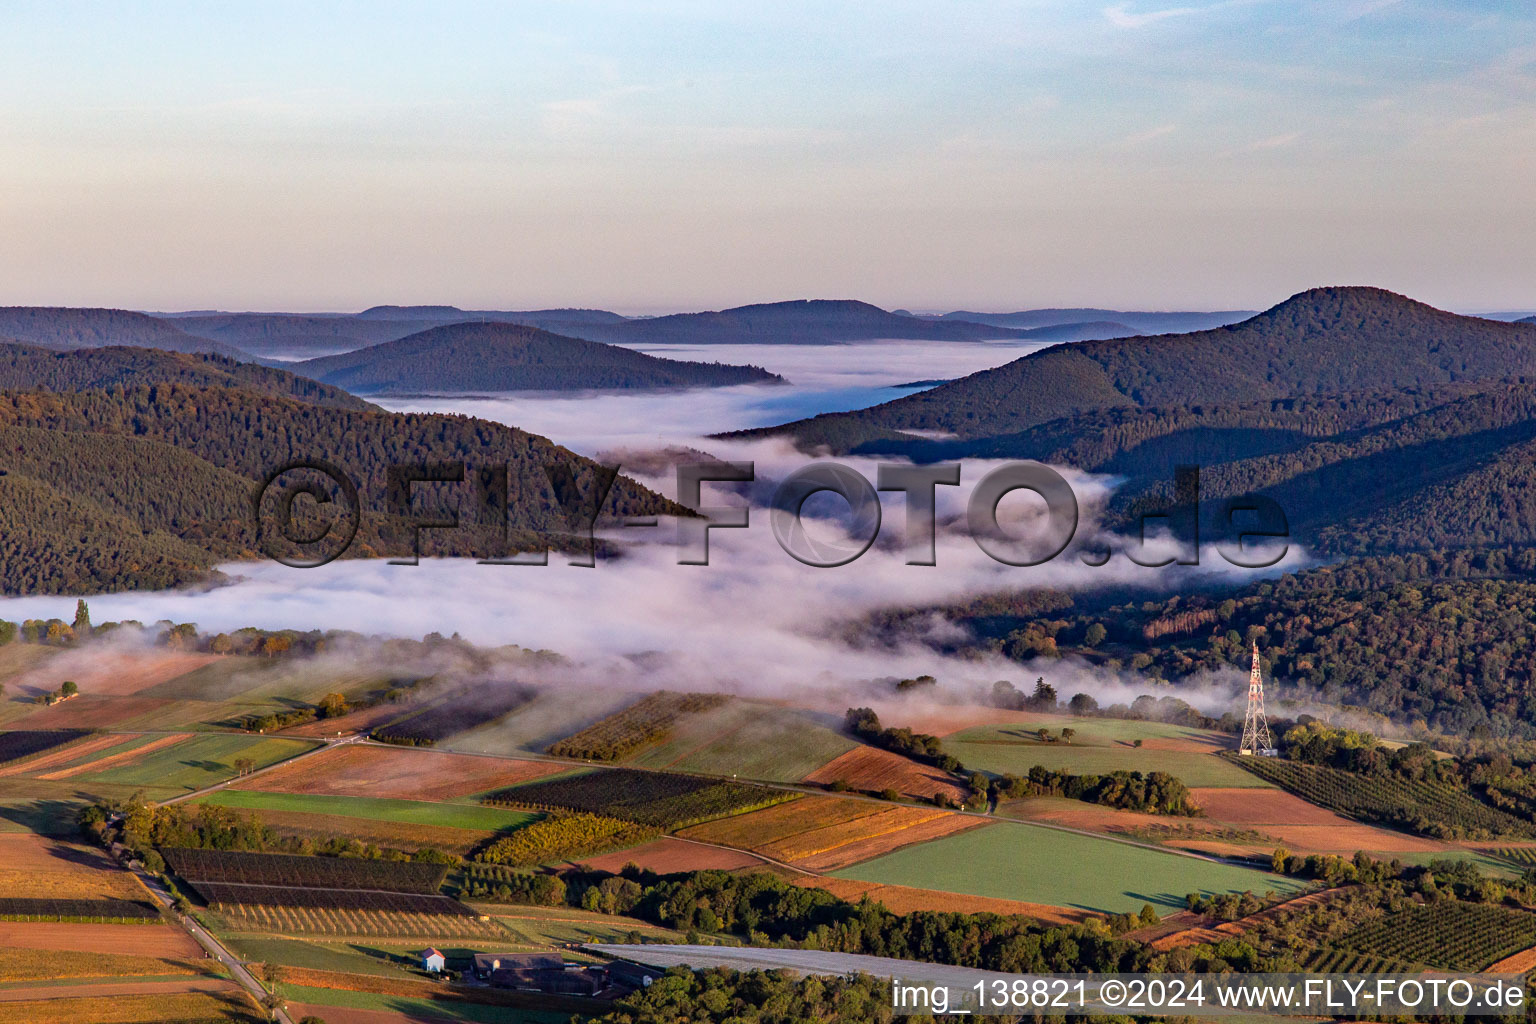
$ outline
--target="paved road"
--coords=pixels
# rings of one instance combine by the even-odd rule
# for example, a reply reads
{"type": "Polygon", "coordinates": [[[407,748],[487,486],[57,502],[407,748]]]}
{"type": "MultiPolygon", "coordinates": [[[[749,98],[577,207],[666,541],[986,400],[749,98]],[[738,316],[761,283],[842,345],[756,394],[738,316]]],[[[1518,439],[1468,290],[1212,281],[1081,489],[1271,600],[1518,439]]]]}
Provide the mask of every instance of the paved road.
{"type": "MultiPolygon", "coordinates": [[[[246,989],[259,1004],[267,995],[266,989],[246,967],[242,961],[231,952],[209,932],[189,916],[180,915],[172,909],[171,914],[193,938],[211,955],[228,970],[234,981],[246,989]]],[[[159,879],[139,869],[135,869],[138,877],[159,903],[168,908],[172,908],[175,901],[159,879]]],[[[294,1024],[286,1012],[279,1008],[274,1018],[280,1024],[294,1024]]]]}

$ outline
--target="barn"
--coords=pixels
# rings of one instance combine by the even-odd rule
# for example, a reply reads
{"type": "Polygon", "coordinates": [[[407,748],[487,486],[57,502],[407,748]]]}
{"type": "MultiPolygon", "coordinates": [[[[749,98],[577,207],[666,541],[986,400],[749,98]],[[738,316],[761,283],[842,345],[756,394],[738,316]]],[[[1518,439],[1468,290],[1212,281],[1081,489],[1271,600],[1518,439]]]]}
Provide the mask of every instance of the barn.
{"type": "Polygon", "coordinates": [[[429,947],[420,953],[420,962],[423,970],[434,973],[440,973],[444,970],[446,961],[444,954],[434,948],[429,947]]]}

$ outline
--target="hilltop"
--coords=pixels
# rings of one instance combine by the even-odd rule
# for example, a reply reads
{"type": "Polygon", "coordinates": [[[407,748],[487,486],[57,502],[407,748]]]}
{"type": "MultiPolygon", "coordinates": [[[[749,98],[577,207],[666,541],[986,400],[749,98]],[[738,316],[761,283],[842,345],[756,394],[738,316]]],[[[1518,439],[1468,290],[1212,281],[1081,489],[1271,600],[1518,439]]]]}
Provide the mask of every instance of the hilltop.
{"type": "Polygon", "coordinates": [[[46,307],[0,307],[0,340],[12,340],[49,348],[69,350],[110,346],[131,346],[179,352],[207,352],[238,358],[245,355],[238,348],[215,340],[193,336],[171,322],[144,314],[120,309],[46,307]]]}
{"type": "Polygon", "coordinates": [[[319,358],[295,364],[296,371],[334,385],[361,392],[564,390],[719,386],[744,383],[782,382],[782,378],[758,367],[661,359],[625,348],[563,336],[517,324],[469,322],[431,328],[402,339],[335,356],[319,358]]]}

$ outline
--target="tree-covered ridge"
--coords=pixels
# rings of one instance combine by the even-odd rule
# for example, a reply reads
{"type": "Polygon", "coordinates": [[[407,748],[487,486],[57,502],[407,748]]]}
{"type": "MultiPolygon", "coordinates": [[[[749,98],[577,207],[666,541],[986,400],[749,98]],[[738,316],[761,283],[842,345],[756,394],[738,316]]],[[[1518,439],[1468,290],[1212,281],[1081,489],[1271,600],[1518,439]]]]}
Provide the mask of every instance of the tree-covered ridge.
{"type": "MultiPolygon", "coordinates": [[[[265,476],[297,459],[320,459],[338,466],[358,485],[363,518],[350,556],[410,554],[409,524],[390,513],[388,478],[389,467],[463,461],[468,469],[506,467],[506,543],[523,549],[548,543],[559,548],[581,529],[558,499],[545,466],[569,468],[578,487],[590,487],[599,470],[595,463],[533,434],[471,417],[329,408],[234,388],[167,385],[71,393],[0,391],[0,467],[15,499],[5,507],[4,588],[9,593],[90,592],[128,587],[159,588],[202,578],[215,562],[257,554],[250,502],[265,476]]],[[[468,497],[459,501],[463,530],[424,532],[422,554],[505,555],[500,518],[468,497]]],[[[602,509],[606,515],[623,516],[676,512],[676,506],[620,475],[602,509]]]]}
{"type": "Polygon", "coordinates": [[[72,349],[114,346],[135,346],[181,352],[209,352],[238,357],[243,354],[236,348],[223,343],[190,335],[169,321],[132,311],[117,309],[49,307],[0,307],[0,338],[56,349],[72,349]]]}
{"type": "Polygon", "coordinates": [[[1107,602],[1088,596],[1077,597],[1070,607],[1021,608],[1018,615],[981,616],[964,606],[947,611],[952,621],[972,628],[977,643],[1019,660],[1074,654],[1175,682],[1211,669],[1246,671],[1251,643],[1257,639],[1274,696],[1311,698],[1366,708],[1410,726],[1417,722],[1445,735],[1536,736],[1536,646],[1530,642],[1530,623],[1536,619],[1536,548],[1370,558],[1296,574],[1231,591],[1198,592],[1166,598],[1107,602]],[[1086,642],[1094,626],[1103,634],[1096,644],[1086,642]]]}
{"type": "Polygon", "coordinates": [[[39,390],[68,392],[171,383],[208,387],[238,387],[259,393],[290,398],[319,405],[350,409],[372,409],[370,404],[342,390],[286,371],[215,354],[173,352],[148,348],[116,346],[60,351],[29,345],[0,343],[0,390],[39,390]]]}
{"type": "MultiPolygon", "coordinates": [[[[1529,326],[1458,316],[1377,288],[1321,288],[1301,293],[1246,321],[1209,331],[1078,343],[1045,350],[927,391],[839,417],[856,426],[901,430],[943,430],[968,438],[1014,433],[1065,416],[1120,406],[1187,406],[1442,385],[1468,379],[1498,379],[1536,372],[1536,334],[1529,326]]],[[[781,430],[793,434],[824,428],[792,423],[781,430]]]]}
{"type": "Polygon", "coordinates": [[[359,392],[558,390],[715,386],[783,381],[760,367],[663,359],[625,348],[558,335],[532,327],[502,323],[461,323],[431,328],[400,339],[351,352],[296,363],[295,371],[359,392]]]}

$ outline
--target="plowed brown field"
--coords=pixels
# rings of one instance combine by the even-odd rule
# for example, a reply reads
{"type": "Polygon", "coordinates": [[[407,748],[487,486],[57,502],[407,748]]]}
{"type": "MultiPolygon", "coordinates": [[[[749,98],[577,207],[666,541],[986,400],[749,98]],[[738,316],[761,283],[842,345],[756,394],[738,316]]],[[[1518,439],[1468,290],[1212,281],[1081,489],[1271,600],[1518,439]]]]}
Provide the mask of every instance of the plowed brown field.
{"type": "Polygon", "coordinates": [[[203,956],[202,948],[182,929],[169,925],[107,925],[42,922],[31,923],[13,922],[0,922],[0,946],[107,954],[120,953],[137,955],[199,958],[203,956]]]}
{"type": "Polygon", "coordinates": [[[854,832],[847,840],[793,860],[795,866],[809,871],[831,872],[883,855],[912,844],[955,834],[987,823],[982,818],[945,812],[933,817],[926,817],[926,812],[913,810],[913,815],[922,815],[899,824],[894,820],[880,824],[892,826],[887,830],[871,836],[873,818],[861,819],[854,824],[868,827],[855,830],[845,827],[845,831],[854,832]]]}
{"type": "Polygon", "coordinates": [[[322,840],[342,836],[354,838],[383,847],[410,850],[432,847],[445,852],[462,855],[494,834],[489,831],[420,825],[346,816],[282,811],[261,811],[260,816],[262,822],[283,834],[322,840]]]}
{"type": "Polygon", "coordinates": [[[825,785],[839,780],[856,789],[877,791],[889,788],[908,797],[928,799],[938,793],[945,793],[958,802],[966,796],[965,787],[940,770],[918,763],[885,750],[868,746],[860,746],[836,758],[808,776],[805,781],[825,785]]]}
{"type": "Polygon", "coordinates": [[[12,728],[23,729],[62,729],[71,728],[90,729],[120,727],[125,723],[169,707],[175,702],[168,699],[143,696],[111,697],[81,692],[80,696],[30,713],[13,723],[12,728]]]}
{"type": "Polygon", "coordinates": [[[1436,852],[1453,850],[1450,844],[1429,838],[1410,835],[1355,822],[1278,789],[1238,788],[1195,788],[1190,791],[1194,801],[1203,809],[1208,820],[1256,830],[1273,837],[1293,852],[1348,854],[1363,850],[1369,853],[1436,852]]]}
{"type": "Polygon", "coordinates": [[[16,681],[23,692],[44,692],[57,689],[64,680],[75,681],[82,695],[111,696],[127,696],[190,672],[218,659],[218,655],[152,649],[143,651],[121,650],[104,657],[96,653],[81,651],[66,652],[21,675],[16,681]]]}
{"type": "Polygon", "coordinates": [[[846,798],[807,796],[745,814],[719,819],[682,830],[678,835],[698,840],[755,850],[819,828],[836,825],[880,813],[888,808],[876,802],[846,798]]]}
{"type": "Polygon", "coordinates": [[[428,750],[368,745],[347,745],[332,748],[237,784],[235,788],[301,794],[381,797],[432,801],[450,799],[516,784],[564,770],[569,766],[547,762],[514,760],[428,750]]]}

